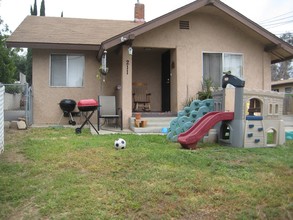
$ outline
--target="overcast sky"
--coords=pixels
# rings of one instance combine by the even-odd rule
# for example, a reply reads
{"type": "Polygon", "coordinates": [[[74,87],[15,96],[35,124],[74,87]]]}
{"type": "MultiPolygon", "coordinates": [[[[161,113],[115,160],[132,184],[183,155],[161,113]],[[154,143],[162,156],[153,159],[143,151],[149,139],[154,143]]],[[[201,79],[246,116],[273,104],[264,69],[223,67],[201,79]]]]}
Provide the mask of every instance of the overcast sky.
{"type": "MultiPolygon", "coordinates": [[[[87,18],[104,19],[127,20],[134,20],[134,6],[137,0],[63,0],[45,0],[45,8],[46,16],[60,17],[62,10],[65,17],[87,18]]],[[[266,28],[273,33],[277,35],[286,32],[293,32],[293,4],[292,0],[221,0],[223,2],[257,23],[268,20],[265,27],[266,28]]],[[[0,0],[0,15],[4,23],[8,24],[10,30],[14,31],[17,27],[30,12],[30,6],[34,4],[34,0],[0,0]]],[[[147,22],[166,13],[192,2],[194,0],[138,0],[145,5],[145,18],[147,22]]],[[[38,14],[39,12],[41,0],[37,0],[38,8],[38,14]]]]}

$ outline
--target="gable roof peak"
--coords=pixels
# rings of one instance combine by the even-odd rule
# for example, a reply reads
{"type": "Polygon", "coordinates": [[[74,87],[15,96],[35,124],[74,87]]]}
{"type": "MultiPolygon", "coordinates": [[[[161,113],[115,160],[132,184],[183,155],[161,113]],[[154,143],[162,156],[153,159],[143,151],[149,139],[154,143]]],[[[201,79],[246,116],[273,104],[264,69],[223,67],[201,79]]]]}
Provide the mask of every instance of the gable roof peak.
{"type": "Polygon", "coordinates": [[[207,5],[213,5],[217,2],[219,2],[219,0],[208,0],[207,3],[207,5]]]}
{"type": "Polygon", "coordinates": [[[278,55],[273,55],[272,63],[280,62],[285,60],[292,59],[293,50],[293,46],[283,41],[279,38],[273,34],[256,23],[252,21],[234,9],[230,7],[224,3],[220,0],[197,0],[188,4],[177,9],[152,20],[134,28],[126,31],[106,40],[102,42],[101,47],[98,54],[99,58],[104,49],[108,49],[121,43],[120,39],[122,35],[127,37],[132,36],[131,38],[134,39],[135,37],[169,22],[190,13],[205,7],[206,6],[211,6],[221,11],[229,16],[229,18],[233,19],[244,27],[254,33],[254,36],[258,36],[260,38],[265,42],[266,46],[275,45],[281,44],[283,48],[280,49],[276,48],[271,52],[278,55]],[[277,54],[282,53],[282,56],[277,54]],[[282,50],[277,52],[276,50],[282,50]]]}

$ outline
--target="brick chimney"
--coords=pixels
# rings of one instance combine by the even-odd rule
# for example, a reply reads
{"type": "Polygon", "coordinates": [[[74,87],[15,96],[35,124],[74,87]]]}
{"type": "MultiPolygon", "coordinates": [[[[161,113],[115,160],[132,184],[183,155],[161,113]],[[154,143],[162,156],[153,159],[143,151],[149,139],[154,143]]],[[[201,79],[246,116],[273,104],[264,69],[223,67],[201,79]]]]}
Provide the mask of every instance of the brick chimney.
{"type": "Polygon", "coordinates": [[[144,11],[144,4],[139,3],[139,0],[138,0],[136,4],[135,5],[134,18],[134,22],[140,23],[144,23],[145,22],[144,11]]]}

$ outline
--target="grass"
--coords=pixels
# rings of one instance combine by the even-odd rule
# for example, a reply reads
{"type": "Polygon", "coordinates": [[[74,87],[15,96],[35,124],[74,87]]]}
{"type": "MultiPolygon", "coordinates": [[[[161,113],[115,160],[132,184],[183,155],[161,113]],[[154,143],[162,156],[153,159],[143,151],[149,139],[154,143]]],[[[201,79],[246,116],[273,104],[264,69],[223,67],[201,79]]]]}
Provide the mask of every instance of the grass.
{"type": "Polygon", "coordinates": [[[293,219],[293,141],[288,141],[285,145],[274,148],[242,149],[203,144],[195,151],[181,149],[179,145],[167,141],[165,136],[155,135],[106,135],[92,136],[86,128],[81,134],[77,136],[72,128],[34,128],[24,131],[7,131],[5,135],[5,151],[0,157],[0,219],[182,219],[293,219]],[[127,148],[123,150],[115,150],[113,146],[114,142],[119,136],[127,140],[127,148]]]}

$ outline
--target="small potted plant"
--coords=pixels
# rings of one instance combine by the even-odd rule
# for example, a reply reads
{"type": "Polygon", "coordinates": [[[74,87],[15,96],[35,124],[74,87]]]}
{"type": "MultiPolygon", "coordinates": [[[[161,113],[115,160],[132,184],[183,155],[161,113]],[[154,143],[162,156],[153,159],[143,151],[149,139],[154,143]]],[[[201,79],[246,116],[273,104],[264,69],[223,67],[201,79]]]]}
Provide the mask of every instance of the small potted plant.
{"type": "Polygon", "coordinates": [[[141,118],[141,113],[135,113],[135,118],[136,120],[140,120],[141,118]]]}

